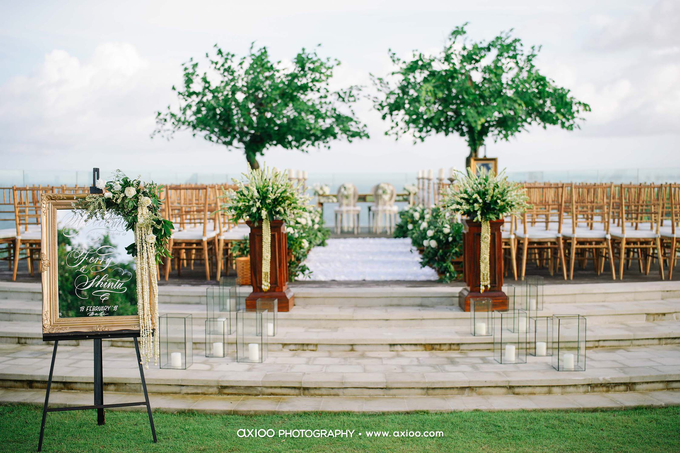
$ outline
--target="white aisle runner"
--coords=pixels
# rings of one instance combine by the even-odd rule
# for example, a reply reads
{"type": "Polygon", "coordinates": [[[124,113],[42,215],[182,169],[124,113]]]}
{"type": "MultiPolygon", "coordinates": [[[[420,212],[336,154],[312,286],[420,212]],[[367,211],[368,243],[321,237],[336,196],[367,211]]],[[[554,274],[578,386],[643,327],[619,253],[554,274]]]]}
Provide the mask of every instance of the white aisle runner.
{"type": "Polygon", "coordinates": [[[407,281],[430,281],[439,279],[436,272],[429,267],[421,268],[419,252],[412,248],[410,239],[376,238],[351,238],[347,239],[329,239],[326,247],[317,247],[312,250],[305,263],[312,272],[312,276],[303,280],[318,281],[394,281],[398,280],[407,281]]]}

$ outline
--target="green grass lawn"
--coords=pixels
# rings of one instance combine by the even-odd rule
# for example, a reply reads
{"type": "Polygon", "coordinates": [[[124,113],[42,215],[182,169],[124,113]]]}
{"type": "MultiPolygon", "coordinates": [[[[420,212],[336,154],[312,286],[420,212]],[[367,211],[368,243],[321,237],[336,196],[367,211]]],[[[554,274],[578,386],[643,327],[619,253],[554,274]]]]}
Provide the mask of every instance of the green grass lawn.
{"type": "MultiPolygon", "coordinates": [[[[154,413],[159,443],[153,445],[146,412],[108,411],[106,426],[97,426],[95,411],[48,414],[43,452],[129,451],[134,452],[271,452],[296,451],[329,452],[447,452],[452,451],[475,452],[535,451],[546,452],[633,451],[656,452],[680,451],[680,407],[585,412],[565,411],[471,412],[394,414],[308,413],[289,415],[231,416],[193,413],[154,413]],[[271,429],[275,431],[299,429],[355,430],[353,438],[238,438],[238,429],[271,429]],[[441,430],[445,436],[438,438],[367,438],[368,430],[385,431],[420,431],[441,430]]],[[[36,406],[10,405],[0,407],[0,450],[10,452],[36,451],[42,409],[36,406]]]]}

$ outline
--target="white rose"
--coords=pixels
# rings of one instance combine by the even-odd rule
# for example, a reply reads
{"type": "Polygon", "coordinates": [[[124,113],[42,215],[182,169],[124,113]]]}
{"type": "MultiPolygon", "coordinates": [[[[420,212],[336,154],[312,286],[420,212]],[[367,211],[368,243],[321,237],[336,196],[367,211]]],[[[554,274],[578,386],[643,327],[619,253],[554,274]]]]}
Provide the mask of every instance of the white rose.
{"type": "Polygon", "coordinates": [[[421,231],[422,230],[426,229],[428,225],[427,224],[426,222],[423,222],[420,227],[421,231]]]}
{"type": "Polygon", "coordinates": [[[108,192],[104,194],[105,198],[109,199],[112,198],[112,193],[110,192],[108,192]]]}
{"type": "Polygon", "coordinates": [[[408,229],[411,230],[413,229],[413,225],[412,224],[408,224],[408,229]]]}
{"type": "Polygon", "coordinates": [[[307,219],[303,217],[301,217],[297,219],[298,223],[303,224],[301,225],[306,225],[307,223],[307,219]]]}
{"type": "Polygon", "coordinates": [[[437,242],[435,240],[431,240],[430,242],[430,246],[433,248],[436,248],[437,246],[437,242]]]}
{"type": "Polygon", "coordinates": [[[413,216],[415,220],[419,220],[420,216],[421,215],[417,212],[415,212],[413,216]]]}
{"type": "Polygon", "coordinates": [[[121,186],[118,182],[114,182],[112,186],[113,190],[115,191],[119,191],[121,190],[121,186]]]}
{"type": "Polygon", "coordinates": [[[443,229],[443,233],[445,234],[449,234],[451,232],[450,228],[446,227],[443,229]]]}
{"type": "Polygon", "coordinates": [[[104,180],[100,179],[98,179],[95,184],[95,185],[98,189],[103,190],[105,187],[106,183],[104,180]]]}
{"type": "Polygon", "coordinates": [[[426,238],[423,243],[424,246],[427,247],[429,243],[429,242],[426,238]]]}
{"type": "Polygon", "coordinates": [[[124,193],[128,198],[132,198],[136,193],[136,189],[134,187],[130,186],[128,188],[127,186],[124,193]]]}
{"type": "Polygon", "coordinates": [[[148,197],[142,197],[140,201],[141,206],[144,207],[148,207],[152,202],[150,198],[148,197]]]}
{"type": "Polygon", "coordinates": [[[309,246],[308,240],[304,239],[303,238],[302,243],[303,248],[307,249],[309,246]]]}
{"type": "Polygon", "coordinates": [[[147,242],[150,243],[155,243],[156,239],[156,236],[152,234],[146,237],[147,242]]]}
{"type": "Polygon", "coordinates": [[[428,229],[427,234],[428,237],[432,237],[434,235],[434,231],[433,230],[429,230],[428,229]]]}

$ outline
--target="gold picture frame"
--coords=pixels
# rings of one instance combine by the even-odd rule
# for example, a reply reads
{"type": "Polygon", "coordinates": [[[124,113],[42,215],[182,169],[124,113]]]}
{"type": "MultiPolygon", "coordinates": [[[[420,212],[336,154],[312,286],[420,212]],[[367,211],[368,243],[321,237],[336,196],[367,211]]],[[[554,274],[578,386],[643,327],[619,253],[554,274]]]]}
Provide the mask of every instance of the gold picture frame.
{"type": "Polygon", "coordinates": [[[487,171],[496,175],[498,174],[498,169],[497,158],[470,158],[470,164],[471,170],[473,174],[478,174],[478,170],[479,171],[483,169],[487,171]]]}
{"type": "MultiPolygon", "coordinates": [[[[69,210],[74,211],[73,204],[77,200],[88,196],[84,194],[44,194],[41,201],[41,237],[42,241],[41,258],[42,289],[43,297],[42,324],[43,338],[47,340],[53,337],[65,334],[86,334],[126,331],[140,331],[139,315],[94,316],[66,317],[60,317],[59,290],[59,268],[60,264],[58,236],[58,219],[60,211],[69,210]]],[[[130,274],[129,270],[125,270],[126,274],[130,274]]]]}

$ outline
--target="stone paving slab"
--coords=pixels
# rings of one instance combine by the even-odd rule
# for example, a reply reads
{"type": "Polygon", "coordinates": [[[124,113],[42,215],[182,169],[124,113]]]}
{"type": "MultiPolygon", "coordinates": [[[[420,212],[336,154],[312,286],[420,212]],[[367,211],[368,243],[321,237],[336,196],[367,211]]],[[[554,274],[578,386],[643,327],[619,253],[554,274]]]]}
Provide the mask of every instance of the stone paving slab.
{"type": "MultiPolygon", "coordinates": [[[[613,393],[580,395],[535,395],[523,396],[509,395],[487,396],[425,397],[281,397],[215,396],[189,395],[165,395],[149,394],[153,411],[170,412],[194,411],[218,414],[279,414],[305,412],[360,412],[371,413],[394,412],[400,413],[417,411],[438,412],[466,411],[569,410],[624,409],[638,407],[660,407],[680,405],[680,391],[654,391],[646,392],[613,393]]],[[[0,404],[23,404],[43,405],[45,396],[44,390],[0,390],[0,404]]],[[[50,394],[50,407],[87,405],[92,403],[92,394],[88,392],[55,391],[50,394]]],[[[104,399],[105,403],[116,403],[141,401],[141,394],[106,392],[104,399]]],[[[144,407],[117,409],[118,410],[143,411],[144,407]]]]}
{"type": "MultiPolygon", "coordinates": [[[[583,372],[558,372],[552,368],[550,357],[529,357],[526,364],[498,364],[490,353],[452,351],[380,352],[328,353],[319,358],[307,351],[296,352],[290,351],[271,352],[266,362],[261,364],[235,363],[232,358],[216,359],[194,354],[194,365],[187,370],[158,369],[152,366],[145,372],[148,384],[158,393],[253,394],[312,394],[316,396],[351,393],[365,395],[406,395],[515,393],[520,394],[583,393],[612,391],[661,390],[680,387],[680,345],[637,348],[601,349],[588,351],[587,370],[583,372]]],[[[0,387],[18,387],[43,386],[47,379],[51,348],[47,345],[0,345],[0,387]]],[[[53,381],[61,388],[87,388],[92,382],[92,349],[84,346],[59,348],[53,381]]],[[[104,369],[105,383],[120,392],[126,392],[129,385],[138,386],[139,376],[133,352],[129,348],[105,347],[104,352],[104,369]]]]}

